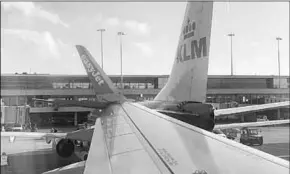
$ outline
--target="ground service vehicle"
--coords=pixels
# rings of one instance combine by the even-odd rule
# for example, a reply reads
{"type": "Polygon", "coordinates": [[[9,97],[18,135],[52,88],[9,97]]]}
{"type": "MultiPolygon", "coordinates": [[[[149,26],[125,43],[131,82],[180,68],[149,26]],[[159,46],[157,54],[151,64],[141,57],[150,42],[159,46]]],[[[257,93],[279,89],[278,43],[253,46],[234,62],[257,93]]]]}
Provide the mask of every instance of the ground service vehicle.
{"type": "Polygon", "coordinates": [[[231,128],[227,129],[224,129],[222,130],[225,134],[228,139],[235,140],[239,141],[240,140],[240,136],[241,132],[240,129],[236,128],[231,128]]]}
{"type": "Polygon", "coordinates": [[[256,128],[242,128],[241,131],[240,143],[245,144],[252,145],[256,144],[261,145],[263,144],[263,136],[259,133],[260,131],[256,128]]]}
{"type": "Polygon", "coordinates": [[[222,137],[226,138],[226,135],[219,129],[214,129],[213,132],[214,133],[222,137]]]}
{"type": "Polygon", "coordinates": [[[266,115],[261,115],[257,116],[257,122],[268,121],[269,121],[266,115]]]}

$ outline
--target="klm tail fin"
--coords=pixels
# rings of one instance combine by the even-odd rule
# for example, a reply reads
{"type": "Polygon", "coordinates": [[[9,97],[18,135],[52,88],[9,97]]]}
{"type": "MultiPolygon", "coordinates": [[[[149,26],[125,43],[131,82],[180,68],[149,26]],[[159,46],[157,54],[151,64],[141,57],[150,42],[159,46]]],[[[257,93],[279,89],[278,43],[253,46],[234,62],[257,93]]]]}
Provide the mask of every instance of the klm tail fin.
{"type": "Polygon", "coordinates": [[[206,96],[207,83],[208,67],[209,55],[210,41],[213,5],[213,2],[188,2],[186,9],[184,20],[182,25],[180,37],[176,55],[173,67],[168,81],[164,88],[160,92],[155,98],[154,100],[169,101],[190,101],[205,102],[206,96]]]}
{"type": "Polygon", "coordinates": [[[99,100],[112,101],[117,101],[124,97],[117,89],[113,84],[111,80],[105,73],[103,70],[94,59],[90,53],[85,47],[80,45],[76,45],[76,47],[88,76],[93,86],[93,88],[99,100]]]}

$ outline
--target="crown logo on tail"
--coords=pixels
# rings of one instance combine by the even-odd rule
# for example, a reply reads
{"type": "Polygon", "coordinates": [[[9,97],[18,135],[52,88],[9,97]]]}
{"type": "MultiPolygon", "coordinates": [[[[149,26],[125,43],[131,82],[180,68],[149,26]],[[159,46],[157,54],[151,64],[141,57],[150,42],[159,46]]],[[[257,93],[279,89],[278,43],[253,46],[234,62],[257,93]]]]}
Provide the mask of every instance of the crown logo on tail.
{"type": "Polygon", "coordinates": [[[190,21],[189,17],[187,20],[187,24],[184,26],[183,31],[184,40],[186,39],[194,36],[194,32],[196,28],[196,23],[194,21],[190,21]]]}

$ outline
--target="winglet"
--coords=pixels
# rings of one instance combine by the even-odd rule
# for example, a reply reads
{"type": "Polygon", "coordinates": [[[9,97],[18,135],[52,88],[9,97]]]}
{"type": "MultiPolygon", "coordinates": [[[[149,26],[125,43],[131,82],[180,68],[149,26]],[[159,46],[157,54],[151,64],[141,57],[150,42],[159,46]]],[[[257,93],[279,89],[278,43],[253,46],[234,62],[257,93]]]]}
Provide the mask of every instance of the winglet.
{"type": "Polygon", "coordinates": [[[76,45],[76,49],[77,49],[80,56],[82,62],[89,78],[93,86],[93,88],[96,94],[99,101],[119,101],[126,98],[116,89],[109,77],[107,76],[103,70],[94,59],[90,53],[85,47],[80,45],[76,45]]]}

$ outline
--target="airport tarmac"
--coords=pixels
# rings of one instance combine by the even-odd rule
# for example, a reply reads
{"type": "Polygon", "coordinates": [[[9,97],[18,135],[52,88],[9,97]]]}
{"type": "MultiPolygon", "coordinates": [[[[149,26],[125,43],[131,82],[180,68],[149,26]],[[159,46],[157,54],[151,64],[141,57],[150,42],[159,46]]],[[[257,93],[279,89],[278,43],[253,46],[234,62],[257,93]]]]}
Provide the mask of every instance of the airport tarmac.
{"type": "Polygon", "coordinates": [[[289,126],[284,126],[282,127],[279,126],[275,127],[260,127],[259,130],[260,128],[262,132],[260,133],[263,135],[264,139],[264,144],[279,143],[289,143],[289,126]]]}
{"type": "Polygon", "coordinates": [[[4,151],[8,156],[8,166],[1,166],[1,174],[39,174],[49,170],[74,163],[80,160],[74,155],[68,159],[63,158],[59,157],[54,149],[52,149],[52,144],[47,144],[45,140],[36,139],[30,138],[17,138],[12,142],[10,142],[8,137],[1,137],[1,155],[4,151]]]}
{"type": "Polygon", "coordinates": [[[254,148],[258,149],[265,152],[273,155],[284,159],[289,161],[289,142],[287,143],[277,143],[265,144],[261,146],[255,147],[254,148]]]}
{"type": "Polygon", "coordinates": [[[287,127],[262,127],[260,128],[262,132],[261,133],[263,136],[264,140],[264,144],[261,146],[254,146],[252,147],[273,155],[284,159],[289,161],[289,133],[289,126],[287,127]]]}

